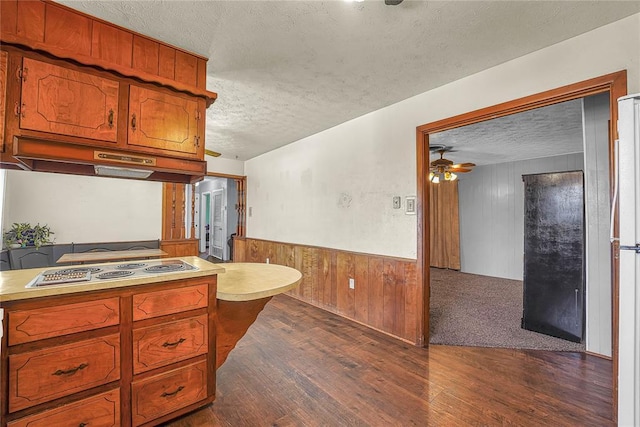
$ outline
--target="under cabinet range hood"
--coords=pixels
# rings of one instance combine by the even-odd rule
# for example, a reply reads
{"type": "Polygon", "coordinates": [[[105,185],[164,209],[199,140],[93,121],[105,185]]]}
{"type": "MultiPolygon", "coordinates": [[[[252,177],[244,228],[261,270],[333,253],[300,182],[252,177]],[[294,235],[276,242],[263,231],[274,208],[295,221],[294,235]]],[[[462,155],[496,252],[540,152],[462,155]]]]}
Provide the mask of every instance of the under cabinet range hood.
{"type": "Polygon", "coordinates": [[[21,169],[36,171],[82,175],[115,177],[120,178],[182,183],[193,183],[202,179],[206,172],[206,162],[198,160],[158,156],[98,148],[89,146],[20,136],[15,136],[13,142],[13,156],[20,161],[21,169]]]}

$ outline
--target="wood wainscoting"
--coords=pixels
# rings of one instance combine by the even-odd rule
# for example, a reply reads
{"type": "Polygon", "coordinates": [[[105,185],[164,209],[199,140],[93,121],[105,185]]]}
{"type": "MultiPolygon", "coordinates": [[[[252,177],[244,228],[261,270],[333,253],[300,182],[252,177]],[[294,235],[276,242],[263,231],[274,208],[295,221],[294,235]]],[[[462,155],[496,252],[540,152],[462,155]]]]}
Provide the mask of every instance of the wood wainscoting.
{"type": "Polygon", "coordinates": [[[247,238],[235,238],[234,243],[234,262],[268,262],[296,268],[303,274],[301,285],[287,293],[292,297],[417,345],[422,343],[418,326],[421,321],[415,260],[367,254],[310,246],[247,238]],[[354,279],[354,289],[349,288],[349,278],[354,279]]]}
{"type": "Polygon", "coordinates": [[[164,250],[168,254],[167,257],[197,256],[198,256],[198,239],[182,239],[178,240],[162,240],[160,243],[160,249],[164,250]]]}

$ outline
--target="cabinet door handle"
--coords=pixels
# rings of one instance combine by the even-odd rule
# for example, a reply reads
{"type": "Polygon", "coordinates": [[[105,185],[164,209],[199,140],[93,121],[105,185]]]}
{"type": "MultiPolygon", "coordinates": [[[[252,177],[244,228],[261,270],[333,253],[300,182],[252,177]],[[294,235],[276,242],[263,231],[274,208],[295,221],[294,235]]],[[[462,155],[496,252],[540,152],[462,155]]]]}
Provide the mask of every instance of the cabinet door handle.
{"type": "Polygon", "coordinates": [[[170,393],[164,392],[161,395],[161,397],[169,397],[174,396],[184,389],[186,387],[182,386],[180,386],[173,392],[168,392],[170,393]]]}
{"type": "Polygon", "coordinates": [[[194,136],[194,143],[195,147],[199,147],[199,138],[200,140],[199,136],[194,136]]]}
{"type": "Polygon", "coordinates": [[[162,346],[166,348],[167,347],[175,347],[187,340],[184,338],[180,338],[179,340],[171,343],[169,342],[165,342],[162,346]]]}
{"type": "Polygon", "coordinates": [[[55,371],[52,375],[58,376],[67,375],[72,375],[76,373],[78,371],[84,369],[89,366],[87,363],[83,363],[78,366],[74,368],[67,370],[60,370],[55,371]]]}
{"type": "Polygon", "coordinates": [[[131,127],[134,132],[136,130],[137,122],[135,112],[133,115],[132,113],[131,123],[131,127]]]}
{"type": "Polygon", "coordinates": [[[109,128],[113,128],[114,124],[114,113],[113,109],[111,109],[109,110],[108,119],[108,124],[109,128]]]}

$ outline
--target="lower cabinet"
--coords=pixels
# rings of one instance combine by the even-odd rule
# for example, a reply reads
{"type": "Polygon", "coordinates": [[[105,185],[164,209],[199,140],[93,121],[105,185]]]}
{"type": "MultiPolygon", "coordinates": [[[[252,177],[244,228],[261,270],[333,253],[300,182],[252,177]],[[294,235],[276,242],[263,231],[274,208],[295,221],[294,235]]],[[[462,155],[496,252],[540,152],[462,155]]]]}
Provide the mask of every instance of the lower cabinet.
{"type": "Polygon", "coordinates": [[[53,409],[49,410],[33,415],[24,417],[7,425],[10,427],[47,427],[67,425],[71,426],[98,427],[115,427],[120,425],[120,390],[116,389],[111,391],[101,394],[53,409]]]}
{"type": "Polygon", "coordinates": [[[0,426],[52,426],[65,425],[90,427],[156,425],[213,401],[215,397],[215,335],[216,275],[205,277],[91,292],[2,303],[5,334],[2,338],[0,426]]]}

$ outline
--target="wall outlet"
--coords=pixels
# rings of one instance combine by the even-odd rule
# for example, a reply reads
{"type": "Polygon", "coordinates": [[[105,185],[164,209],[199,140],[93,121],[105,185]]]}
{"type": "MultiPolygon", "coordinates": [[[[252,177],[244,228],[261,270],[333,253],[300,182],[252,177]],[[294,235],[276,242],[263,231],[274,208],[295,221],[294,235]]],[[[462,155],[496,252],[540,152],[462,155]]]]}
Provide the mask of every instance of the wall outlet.
{"type": "Polygon", "coordinates": [[[270,259],[268,258],[266,258],[266,264],[269,264],[270,263],[270,259]]]}
{"type": "Polygon", "coordinates": [[[393,208],[396,209],[400,209],[401,207],[401,197],[399,196],[394,196],[393,199],[393,208]]]}
{"type": "Polygon", "coordinates": [[[349,289],[355,289],[355,279],[351,278],[349,278],[349,289]]]}

